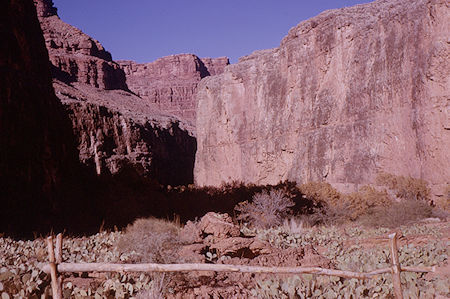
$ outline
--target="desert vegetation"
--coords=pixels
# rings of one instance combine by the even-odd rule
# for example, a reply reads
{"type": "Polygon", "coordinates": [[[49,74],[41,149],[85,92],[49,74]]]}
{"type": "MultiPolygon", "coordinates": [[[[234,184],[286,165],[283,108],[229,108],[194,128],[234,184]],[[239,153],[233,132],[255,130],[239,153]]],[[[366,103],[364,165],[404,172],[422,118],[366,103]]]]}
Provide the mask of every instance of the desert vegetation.
{"type": "MultiPolygon", "coordinates": [[[[194,217],[189,221],[171,220],[143,217],[137,219],[121,230],[108,230],[84,237],[66,237],[63,246],[63,259],[67,262],[160,263],[206,263],[277,266],[312,266],[362,272],[386,267],[390,264],[388,244],[385,238],[392,229],[400,232],[400,260],[403,266],[437,266],[443,269],[448,266],[448,225],[445,208],[439,207],[439,214],[431,204],[426,183],[411,179],[382,174],[376,186],[364,186],[357,192],[343,195],[327,183],[310,183],[298,186],[289,182],[273,186],[246,186],[236,183],[219,188],[169,187],[168,196],[186,199],[192,197],[221,201],[229,200],[228,213],[204,212],[204,217],[194,217]],[[438,213],[442,219],[435,218],[438,213]]],[[[64,297],[86,298],[198,298],[225,298],[388,298],[393,296],[391,276],[383,274],[367,281],[310,275],[274,275],[228,273],[183,272],[167,274],[118,273],[114,274],[90,273],[77,273],[65,276],[63,287],[64,297]]],[[[39,298],[43,295],[50,295],[50,278],[39,268],[47,259],[44,238],[37,238],[33,241],[19,241],[8,238],[0,238],[0,292],[4,298],[39,298]]],[[[448,275],[417,273],[402,273],[405,296],[409,298],[432,298],[436,295],[450,296],[448,275]]]]}

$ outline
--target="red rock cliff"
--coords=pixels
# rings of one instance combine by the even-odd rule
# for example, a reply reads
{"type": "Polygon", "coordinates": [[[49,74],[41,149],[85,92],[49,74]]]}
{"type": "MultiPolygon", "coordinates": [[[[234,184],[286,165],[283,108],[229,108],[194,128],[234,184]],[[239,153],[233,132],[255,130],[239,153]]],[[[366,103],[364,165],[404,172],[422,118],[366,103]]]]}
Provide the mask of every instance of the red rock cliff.
{"type": "Polygon", "coordinates": [[[199,58],[192,54],[180,54],[161,58],[153,62],[149,63],[139,64],[132,61],[120,61],[118,62],[124,70],[126,75],[128,88],[142,98],[153,104],[160,109],[178,116],[184,119],[195,125],[196,111],[195,95],[197,86],[200,80],[205,77],[222,73],[225,67],[229,62],[228,58],[224,57],[218,58],[199,58]]]}
{"type": "MultiPolygon", "coordinates": [[[[100,43],[74,27],[60,20],[51,0],[34,0],[53,67],[55,93],[64,105],[72,123],[73,131],[78,141],[79,158],[81,162],[96,171],[97,175],[116,174],[130,165],[144,177],[150,177],[161,183],[176,185],[193,183],[193,170],[196,142],[192,132],[194,128],[174,116],[162,111],[155,105],[127,91],[124,72],[119,65],[111,60],[111,54],[105,50],[100,43]]],[[[178,75],[188,73],[180,64],[178,69],[172,70],[178,75]]]]}
{"type": "Polygon", "coordinates": [[[54,67],[53,72],[56,78],[67,83],[76,82],[80,82],[104,89],[127,89],[124,73],[116,63],[112,61],[111,54],[103,48],[101,44],[78,29],[64,22],[58,17],[57,12],[51,0],[34,0],[36,6],[39,19],[49,53],[51,61],[54,67]]]}
{"type": "Polygon", "coordinates": [[[277,183],[284,180],[305,181],[328,181],[342,190],[352,190],[360,185],[373,182],[378,170],[421,178],[432,183],[434,194],[440,194],[450,178],[450,134],[449,111],[450,86],[449,3],[443,0],[381,0],[370,4],[335,10],[327,11],[291,29],[278,48],[256,52],[241,59],[239,63],[226,67],[224,74],[204,79],[198,88],[197,133],[198,148],[194,175],[197,185],[217,185],[235,180],[256,184],[277,183]]]}

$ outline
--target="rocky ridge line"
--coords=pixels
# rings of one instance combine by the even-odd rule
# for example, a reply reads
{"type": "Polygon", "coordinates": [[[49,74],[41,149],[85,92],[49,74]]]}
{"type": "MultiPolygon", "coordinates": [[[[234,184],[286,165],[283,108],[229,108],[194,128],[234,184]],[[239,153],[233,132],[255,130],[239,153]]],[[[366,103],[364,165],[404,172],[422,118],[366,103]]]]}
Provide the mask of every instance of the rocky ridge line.
{"type": "Polygon", "coordinates": [[[53,76],[66,83],[79,82],[88,84],[103,89],[122,89],[127,90],[126,82],[124,72],[120,68],[118,64],[112,61],[112,57],[110,53],[104,49],[100,43],[84,33],[80,30],[62,21],[57,14],[57,10],[53,5],[52,0],[34,0],[46,44],[53,67],[53,76]]]}

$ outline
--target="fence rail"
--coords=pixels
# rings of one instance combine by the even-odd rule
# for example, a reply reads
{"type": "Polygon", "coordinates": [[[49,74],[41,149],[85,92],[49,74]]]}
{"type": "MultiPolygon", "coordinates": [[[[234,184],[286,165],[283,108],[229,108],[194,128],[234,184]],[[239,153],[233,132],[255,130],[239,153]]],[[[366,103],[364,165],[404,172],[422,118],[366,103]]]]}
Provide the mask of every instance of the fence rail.
{"type": "Polygon", "coordinates": [[[403,298],[400,276],[400,272],[436,272],[435,266],[431,267],[401,267],[398,259],[397,232],[389,235],[391,258],[391,267],[379,269],[369,272],[357,272],[329,269],[317,267],[274,267],[252,266],[224,264],[127,264],[101,263],[62,263],[62,234],[58,234],[56,240],[56,250],[53,245],[53,236],[47,237],[47,245],[50,263],[43,266],[42,270],[46,273],[51,275],[51,282],[53,298],[58,299],[62,299],[62,277],[58,275],[59,273],[82,272],[172,272],[195,271],[231,272],[252,273],[293,274],[310,274],[336,276],[345,278],[370,279],[371,277],[385,273],[392,273],[393,277],[393,284],[395,297],[399,299],[403,298]]]}

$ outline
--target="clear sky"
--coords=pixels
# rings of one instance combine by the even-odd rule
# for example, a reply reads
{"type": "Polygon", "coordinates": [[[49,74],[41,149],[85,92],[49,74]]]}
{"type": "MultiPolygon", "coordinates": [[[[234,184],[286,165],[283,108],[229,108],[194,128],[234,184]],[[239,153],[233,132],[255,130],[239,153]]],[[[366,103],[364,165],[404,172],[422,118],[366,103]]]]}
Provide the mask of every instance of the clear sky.
{"type": "Polygon", "coordinates": [[[77,27],[100,42],[113,56],[114,60],[129,59],[141,62],[149,62],[164,56],[182,53],[192,53],[202,57],[211,57],[228,56],[233,64],[240,57],[249,54],[255,50],[277,47],[290,28],[302,21],[314,16],[325,10],[371,2],[370,0],[53,0],[62,20],[77,27]]]}

